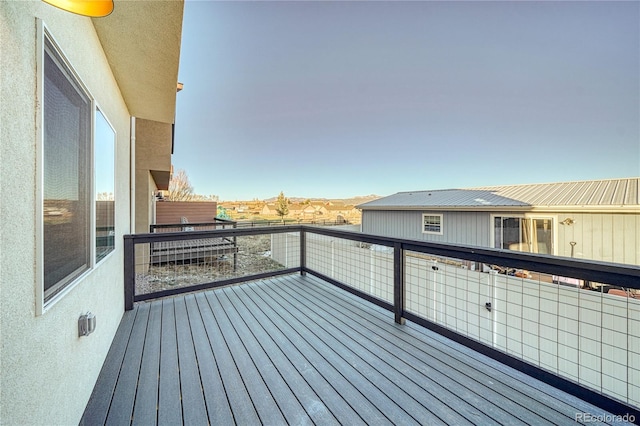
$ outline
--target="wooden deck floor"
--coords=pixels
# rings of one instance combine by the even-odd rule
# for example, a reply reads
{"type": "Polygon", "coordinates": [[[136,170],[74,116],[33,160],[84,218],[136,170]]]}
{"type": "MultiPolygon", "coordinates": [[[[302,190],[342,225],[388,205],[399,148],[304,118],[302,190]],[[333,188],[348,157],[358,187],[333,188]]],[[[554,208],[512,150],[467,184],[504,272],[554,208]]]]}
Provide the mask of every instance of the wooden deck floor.
{"type": "Polygon", "coordinates": [[[601,410],[409,322],[402,326],[395,324],[391,313],[310,276],[291,275],[282,277],[140,304],[132,311],[126,312],[81,423],[89,425],[110,424],[212,425],[301,424],[329,425],[334,424],[483,424],[574,424],[576,413],[607,414],[601,410]]]}

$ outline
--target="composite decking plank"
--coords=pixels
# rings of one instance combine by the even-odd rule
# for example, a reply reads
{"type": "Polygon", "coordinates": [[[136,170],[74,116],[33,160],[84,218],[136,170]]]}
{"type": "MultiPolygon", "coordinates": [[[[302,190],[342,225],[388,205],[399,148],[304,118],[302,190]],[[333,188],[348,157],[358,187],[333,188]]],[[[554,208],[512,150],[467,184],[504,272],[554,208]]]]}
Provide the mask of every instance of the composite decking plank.
{"type": "Polygon", "coordinates": [[[265,311],[264,304],[257,305],[247,292],[244,286],[238,286],[237,293],[242,293],[241,300],[254,321],[246,321],[249,328],[263,330],[256,332],[256,336],[262,337],[261,342],[270,354],[279,353],[272,358],[282,372],[286,372],[288,383],[296,395],[306,401],[304,396],[309,394],[308,402],[302,402],[306,409],[312,413],[319,411],[324,412],[327,408],[341,424],[348,424],[352,425],[365,424],[354,408],[349,405],[338,392],[312,364],[308,362],[304,355],[289,339],[296,337],[287,334],[274,323],[269,311],[265,311]],[[316,404],[313,394],[320,400],[316,404]],[[263,332],[269,334],[264,336],[263,332]]]}
{"type": "MultiPolygon", "coordinates": [[[[205,424],[209,421],[204,399],[194,344],[191,333],[190,315],[187,311],[185,297],[175,299],[174,305],[176,320],[176,329],[178,349],[178,361],[180,380],[181,398],[183,402],[182,407],[183,422],[187,425],[196,425],[205,424]]],[[[199,318],[199,311],[194,314],[199,318]]]]}
{"type": "MultiPolygon", "coordinates": [[[[283,299],[305,306],[306,317],[314,321],[324,332],[319,332],[324,336],[332,336],[336,338],[336,344],[342,344],[349,348],[357,358],[345,360],[350,363],[356,362],[359,357],[377,371],[381,382],[389,381],[397,384],[401,389],[395,392],[386,391],[395,395],[406,394],[406,397],[394,398],[400,403],[405,403],[409,412],[414,413],[422,420],[431,421],[423,412],[428,410],[449,424],[473,423],[492,424],[500,424],[507,421],[511,424],[518,424],[517,420],[500,408],[493,405],[487,405],[485,400],[439,372],[432,364],[438,360],[430,359],[428,363],[419,358],[404,360],[399,356],[405,354],[395,341],[384,345],[385,339],[370,339],[349,323],[356,320],[356,316],[342,310],[336,309],[334,305],[320,305],[322,296],[307,299],[305,294],[309,289],[296,289],[295,280],[285,279],[278,282],[289,297],[283,299]],[[441,404],[433,404],[435,399],[441,404]],[[424,408],[423,403],[429,406],[424,408]]],[[[389,315],[389,321],[393,321],[389,315]]]]}
{"type": "Polygon", "coordinates": [[[137,309],[125,312],[118,327],[91,395],[80,422],[81,425],[99,425],[105,423],[111,403],[127,348],[127,344],[134,325],[137,309]]]}
{"type": "MultiPolygon", "coordinates": [[[[293,311],[274,298],[273,291],[265,289],[266,286],[253,286],[252,289],[259,293],[265,303],[268,303],[281,318],[291,324],[292,331],[300,335],[308,347],[307,351],[317,353],[316,362],[321,361],[335,370],[337,374],[331,380],[336,380],[343,383],[339,387],[350,390],[343,393],[350,396],[356,396],[361,401],[357,404],[366,404],[375,409],[375,418],[370,422],[379,422],[385,420],[397,424],[417,424],[416,420],[399,407],[391,398],[374,385],[361,373],[354,366],[346,365],[340,352],[330,347],[320,339],[308,328],[295,317],[302,313],[293,311]]],[[[323,371],[328,367],[322,366],[323,371]]]]}
{"type": "Polygon", "coordinates": [[[248,312],[241,306],[232,305],[231,297],[236,297],[232,288],[226,288],[218,292],[218,299],[229,320],[252,360],[255,367],[287,422],[288,424],[305,425],[313,423],[309,415],[280,373],[274,362],[242,319],[248,316],[248,312]]]}
{"type": "MultiPolygon", "coordinates": [[[[407,344],[415,346],[416,341],[420,341],[440,354],[439,359],[447,362],[448,366],[440,371],[446,371],[450,368],[456,369],[465,375],[469,376],[474,382],[491,384],[491,389],[499,394],[496,401],[503,404],[513,401],[535,416],[544,418],[553,423],[568,421],[573,421],[577,412],[595,412],[606,413],[582,401],[500,363],[422,327],[408,323],[405,337],[400,336],[407,344]],[[575,410],[572,405],[553,397],[553,393],[559,393],[566,399],[573,400],[579,403],[583,410],[575,410]],[[518,380],[505,372],[519,373],[518,380]]],[[[347,305],[354,309],[359,309],[371,313],[376,312],[375,319],[367,322],[358,322],[364,327],[375,333],[382,331],[396,334],[396,330],[390,328],[386,318],[387,312],[381,308],[370,310],[364,306],[360,308],[360,298],[346,293],[347,305]],[[353,301],[356,305],[349,305],[353,301]]],[[[327,288],[333,287],[316,278],[312,278],[327,288]]],[[[526,413],[520,410],[513,411],[524,418],[526,413]]],[[[424,348],[416,347],[417,352],[423,352],[424,348]]],[[[338,290],[336,298],[342,297],[342,293],[338,290]]]]}
{"type": "Polygon", "coordinates": [[[203,392],[209,418],[209,423],[213,425],[224,425],[233,423],[233,415],[227,399],[219,368],[214,355],[203,323],[202,314],[195,295],[188,295],[184,297],[190,314],[190,324],[197,358],[198,362],[203,392]]]}
{"type": "Polygon", "coordinates": [[[182,405],[180,389],[180,384],[177,341],[175,320],[174,299],[164,299],[160,301],[162,304],[162,316],[160,361],[159,394],[157,407],[158,409],[158,424],[163,425],[177,425],[183,423],[182,414],[182,405]]]}
{"type": "Polygon", "coordinates": [[[208,300],[226,343],[235,362],[258,415],[263,423],[268,419],[275,424],[286,424],[284,415],[273,397],[252,358],[249,350],[239,335],[228,315],[221,300],[222,295],[221,292],[212,292],[206,294],[208,300]]]}
{"type": "Polygon", "coordinates": [[[498,423],[516,424],[519,418],[523,423],[540,424],[545,422],[544,418],[522,406],[508,400],[483,383],[492,381],[491,377],[485,375],[474,377],[471,381],[465,373],[469,370],[468,364],[458,366],[457,370],[452,368],[446,354],[432,355],[432,347],[424,345],[418,348],[413,341],[410,345],[404,341],[407,337],[405,327],[397,327],[388,313],[384,312],[385,317],[382,324],[375,324],[376,318],[364,311],[346,309],[350,306],[341,304],[347,299],[334,298],[320,288],[301,288],[289,279],[281,281],[288,284],[290,290],[300,294],[300,292],[310,292],[316,295],[312,302],[320,312],[329,311],[333,309],[338,328],[350,329],[359,342],[364,345],[374,341],[380,349],[389,355],[387,362],[399,370],[409,365],[414,371],[409,374],[410,379],[416,381],[416,385],[427,385],[430,380],[446,390],[442,393],[430,386],[430,393],[446,404],[453,404],[458,412],[465,414],[471,422],[478,416],[478,410],[494,419],[498,423]],[[458,404],[457,399],[467,401],[466,406],[458,404]],[[392,340],[384,336],[394,336],[392,340]],[[379,332],[382,326],[385,333],[379,332]],[[456,394],[453,399],[449,394],[456,394]],[[378,338],[371,339],[372,335],[378,338]]]}
{"type": "Polygon", "coordinates": [[[130,337],[117,384],[105,424],[110,425],[117,425],[130,424],[132,416],[139,375],[146,332],[149,314],[149,305],[143,305],[138,310],[130,337]]]}
{"type": "Polygon", "coordinates": [[[242,377],[239,372],[237,366],[225,341],[210,304],[207,295],[214,292],[202,292],[196,294],[196,300],[199,306],[206,332],[214,354],[222,380],[227,398],[236,424],[245,425],[250,425],[259,424],[260,420],[242,377]]]}
{"type": "Polygon", "coordinates": [[[162,304],[158,302],[152,302],[150,306],[149,316],[147,324],[147,330],[145,336],[138,386],[133,411],[132,425],[147,425],[156,424],[157,420],[157,410],[159,370],[160,360],[160,343],[162,311],[162,304]]]}
{"type": "MultiPolygon", "coordinates": [[[[356,387],[339,372],[330,360],[325,359],[305,338],[297,329],[290,324],[288,313],[272,302],[258,284],[253,283],[244,288],[257,305],[263,309],[268,309],[268,315],[271,321],[287,338],[290,343],[302,354],[310,367],[319,372],[322,376],[336,391],[337,399],[343,399],[360,417],[367,424],[392,424],[384,414],[361,393],[360,389],[356,387]]],[[[325,401],[326,405],[332,404],[338,401],[325,401]]],[[[312,386],[317,386],[312,382],[312,386]]]]}

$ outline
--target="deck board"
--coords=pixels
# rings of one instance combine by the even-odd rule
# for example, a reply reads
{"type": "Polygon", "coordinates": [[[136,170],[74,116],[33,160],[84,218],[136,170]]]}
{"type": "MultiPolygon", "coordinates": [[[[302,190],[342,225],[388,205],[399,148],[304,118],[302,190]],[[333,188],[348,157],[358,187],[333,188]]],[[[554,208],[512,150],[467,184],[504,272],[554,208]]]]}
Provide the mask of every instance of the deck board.
{"type": "Polygon", "coordinates": [[[80,423],[82,425],[100,425],[105,423],[113,395],[115,390],[130,334],[134,324],[137,311],[129,311],[124,314],[102,368],[99,380],[101,386],[95,386],[90,402],[91,409],[85,411],[80,423]]]}
{"type": "Polygon", "coordinates": [[[134,408],[134,424],[139,425],[144,425],[156,422],[157,415],[158,385],[158,376],[160,365],[160,348],[162,304],[153,304],[150,308],[145,339],[138,384],[134,408]]]}
{"type": "Polygon", "coordinates": [[[191,330],[193,337],[199,367],[203,393],[208,413],[209,424],[229,424],[233,423],[233,415],[225,395],[225,391],[220,374],[218,364],[211,349],[203,322],[199,306],[195,296],[193,295],[185,298],[189,312],[197,313],[198,315],[191,315],[191,330]]]}
{"type": "Polygon", "coordinates": [[[175,319],[175,312],[173,304],[173,299],[166,299],[152,303],[155,305],[162,304],[162,309],[161,343],[160,356],[160,371],[158,380],[159,392],[157,407],[158,424],[180,424],[182,421],[182,414],[178,358],[177,341],[175,319]]]}
{"type": "MultiPolygon", "coordinates": [[[[196,358],[195,347],[191,332],[190,318],[186,306],[185,298],[174,299],[174,306],[176,317],[176,329],[178,348],[178,359],[180,379],[181,398],[190,402],[182,405],[183,422],[188,425],[206,424],[208,420],[198,363],[196,358]]],[[[197,311],[191,311],[190,315],[195,317],[200,315],[197,311]]],[[[195,318],[192,322],[196,322],[195,318]]]]}
{"type": "Polygon", "coordinates": [[[410,322],[401,326],[394,323],[393,314],[325,282],[310,276],[289,275],[240,285],[173,297],[140,304],[124,316],[83,417],[81,424],[242,424],[376,424],[574,424],[575,413],[605,414],[601,410],[410,322]]]}
{"type": "Polygon", "coordinates": [[[214,316],[212,307],[206,293],[200,293],[196,296],[198,301],[207,335],[216,360],[218,365],[227,400],[233,415],[234,421],[238,424],[259,424],[260,420],[254,406],[245,384],[228,347],[226,344],[218,323],[214,316]]]}
{"type": "Polygon", "coordinates": [[[106,421],[106,425],[117,425],[128,423],[132,417],[133,409],[142,357],[150,305],[142,306],[138,309],[125,354],[109,412],[106,421]]]}
{"type": "Polygon", "coordinates": [[[271,354],[276,355],[273,362],[279,362],[280,370],[285,372],[287,379],[291,382],[290,386],[299,398],[309,398],[303,404],[313,416],[326,413],[327,421],[332,423],[330,419],[331,415],[342,420],[348,420],[348,424],[365,424],[357,413],[344,399],[339,396],[339,392],[325,378],[319,371],[312,366],[302,352],[289,340],[292,336],[287,334],[273,322],[273,318],[266,315],[262,310],[262,305],[257,303],[251,298],[251,294],[246,292],[244,288],[239,288],[239,291],[233,292],[235,296],[247,309],[250,315],[248,320],[252,329],[261,329],[267,333],[259,335],[264,336],[262,344],[271,354]]]}

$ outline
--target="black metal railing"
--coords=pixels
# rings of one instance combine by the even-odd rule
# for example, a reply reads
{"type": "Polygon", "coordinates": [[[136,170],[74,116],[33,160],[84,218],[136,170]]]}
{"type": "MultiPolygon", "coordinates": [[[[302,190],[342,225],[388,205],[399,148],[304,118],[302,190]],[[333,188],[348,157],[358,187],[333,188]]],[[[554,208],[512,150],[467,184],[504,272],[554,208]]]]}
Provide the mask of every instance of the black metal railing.
{"type": "MultiPolygon", "coordinates": [[[[175,241],[198,240],[220,238],[228,242],[240,236],[265,235],[284,233],[296,233],[300,235],[299,266],[292,268],[292,272],[312,273],[338,285],[343,284],[320,272],[306,266],[306,234],[320,235],[352,241],[358,243],[389,247],[394,255],[394,305],[373,298],[377,304],[395,312],[398,318],[406,315],[402,306],[403,269],[401,261],[407,251],[492,265],[500,265],[507,268],[531,270],[552,275],[565,276],[587,281],[606,283],[617,287],[640,290],[640,267],[635,265],[617,264],[584,259],[567,258],[548,255],[518,252],[509,250],[426,242],[373,235],[335,229],[301,225],[265,227],[203,231],[199,230],[164,233],[140,234],[125,235],[125,287],[129,288],[128,293],[132,294],[135,281],[135,245],[175,241]]],[[[160,227],[181,228],[185,224],[151,226],[155,228],[160,227]]],[[[127,307],[131,307],[135,298],[128,298],[127,307]]],[[[207,224],[186,224],[188,226],[207,226],[207,224]]],[[[247,275],[246,280],[254,279],[252,275],[247,275]]],[[[359,294],[366,298],[370,298],[365,294],[359,294]]]]}
{"type": "MultiPolygon", "coordinates": [[[[640,353],[638,349],[640,322],[640,266],[628,265],[480,247],[460,246],[370,235],[337,229],[303,225],[269,227],[129,235],[125,237],[125,308],[130,309],[138,301],[291,273],[311,274],[346,290],[393,312],[395,321],[402,324],[406,319],[424,326],[544,381],[550,383],[614,413],[633,413],[640,419],[640,402],[636,400],[640,384],[633,382],[639,373],[640,353]],[[180,241],[209,241],[218,239],[236,240],[238,256],[270,261],[259,265],[262,269],[245,271],[239,266],[240,274],[201,279],[197,283],[138,294],[136,280],[154,268],[150,248],[153,244],[180,241]],[[611,347],[606,333],[621,334],[625,343],[616,349],[623,361],[605,358],[611,347]],[[599,358],[599,367],[584,366],[582,361],[593,355],[599,358]],[[263,238],[257,249],[251,249],[242,239],[263,238]],[[558,336],[548,341],[541,327],[553,328],[558,336]],[[581,342],[576,348],[568,347],[561,334],[581,342]],[[582,284],[574,286],[563,285],[559,277],[569,277],[582,284]],[[625,371],[625,379],[609,371],[606,364],[625,371]],[[527,328],[530,314],[538,317],[535,330],[527,328]],[[574,359],[566,359],[561,353],[567,348],[576,354],[574,359]],[[619,330],[606,325],[611,322],[625,323],[619,330]],[[538,341],[539,347],[531,346],[524,334],[538,341]],[[557,349],[546,350],[542,342],[546,342],[557,349]],[[614,390],[609,389],[605,383],[614,381],[614,390]],[[550,324],[544,324],[544,317],[553,317],[550,324]],[[577,312],[576,319],[563,311],[577,312]],[[553,309],[546,311],[545,304],[553,304],[553,309]],[[620,311],[609,316],[608,309],[620,311]],[[564,321],[573,325],[563,328],[564,321]]],[[[182,278],[188,265],[179,264],[182,260],[167,266],[175,269],[173,276],[182,278]]],[[[203,266],[199,261],[197,267],[206,270],[220,267],[224,260],[217,259],[203,266]]]]}
{"type": "Polygon", "coordinates": [[[182,223],[162,224],[151,224],[149,227],[149,233],[170,232],[175,232],[191,230],[200,230],[198,231],[237,228],[237,221],[215,218],[210,222],[206,222],[190,223],[186,222],[182,223]]]}

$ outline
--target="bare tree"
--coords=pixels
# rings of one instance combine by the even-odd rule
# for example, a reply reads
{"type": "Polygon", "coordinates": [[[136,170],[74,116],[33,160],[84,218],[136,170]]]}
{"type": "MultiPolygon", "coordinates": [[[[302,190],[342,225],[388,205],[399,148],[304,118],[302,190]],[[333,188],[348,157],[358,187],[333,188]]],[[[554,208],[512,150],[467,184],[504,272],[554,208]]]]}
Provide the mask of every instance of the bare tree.
{"type": "Polygon", "coordinates": [[[181,169],[174,173],[170,180],[167,198],[168,201],[192,201],[194,198],[194,192],[193,187],[190,182],[185,170],[181,169]]]}
{"type": "Polygon", "coordinates": [[[289,214],[289,207],[288,209],[289,200],[285,198],[285,197],[282,191],[281,191],[277,199],[275,207],[277,213],[281,218],[284,225],[284,217],[289,214]]]}

